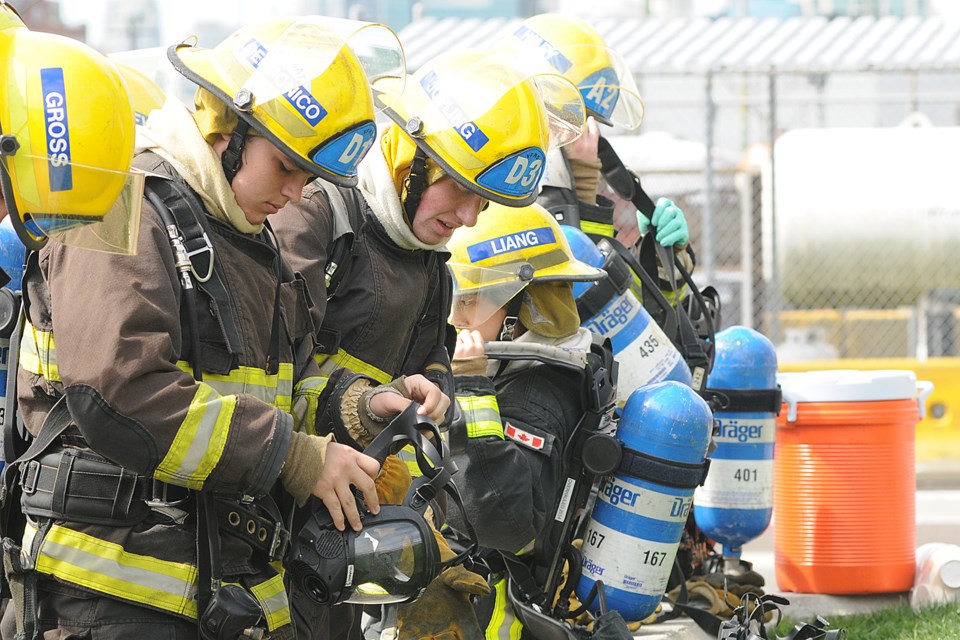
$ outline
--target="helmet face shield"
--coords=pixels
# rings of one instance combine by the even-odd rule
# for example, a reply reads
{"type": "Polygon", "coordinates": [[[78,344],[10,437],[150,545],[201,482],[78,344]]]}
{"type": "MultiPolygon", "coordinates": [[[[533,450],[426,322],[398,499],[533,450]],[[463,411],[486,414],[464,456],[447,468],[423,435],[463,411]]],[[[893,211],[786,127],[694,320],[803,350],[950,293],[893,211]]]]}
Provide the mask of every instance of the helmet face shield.
{"type": "Polygon", "coordinates": [[[576,83],[588,112],[604,123],[623,127],[629,129],[636,129],[643,122],[644,106],[633,77],[626,62],[620,54],[609,47],[592,45],[575,45],[567,48],[571,57],[598,60],[603,60],[604,64],[595,69],[576,83]]]}
{"type": "Polygon", "coordinates": [[[18,230],[22,239],[38,243],[49,237],[63,244],[114,253],[135,254],[138,236],[145,175],[137,171],[115,171],[60,161],[59,157],[35,156],[19,153],[14,156],[0,156],[5,193],[13,191],[15,197],[5,199],[10,215],[23,223],[18,230]],[[87,202],[98,201],[91,207],[78,206],[79,190],[92,192],[87,202]],[[17,183],[14,189],[7,189],[7,180],[17,183]]]}
{"type": "Polygon", "coordinates": [[[169,56],[175,68],[188,78],[234,108],[245,121],[281,149],[304,170],[345,186],[352,186],[356,181],[356,167],[372,145],[375,108],[374,95],[401,89],[406,65],[397,35],[382,25],[309,16],[293,20],[278,20],[239,30],[214,49],[206,49],[183,45],[171,48],[169,56]]]}
{"type": "Polygon", "coordinates": [[[448,263],[448,268],[452,274],[454,285],[449,322],[458,329],[474,329],[485,322],[519,293],[530,283],[529,275],[532,274],[532,267],[524,264],[506,265],[502,267],[484,267],[473,264],[448,263]],[[528,276],[526,280],[521,276],[521,271],[528,276]]]}

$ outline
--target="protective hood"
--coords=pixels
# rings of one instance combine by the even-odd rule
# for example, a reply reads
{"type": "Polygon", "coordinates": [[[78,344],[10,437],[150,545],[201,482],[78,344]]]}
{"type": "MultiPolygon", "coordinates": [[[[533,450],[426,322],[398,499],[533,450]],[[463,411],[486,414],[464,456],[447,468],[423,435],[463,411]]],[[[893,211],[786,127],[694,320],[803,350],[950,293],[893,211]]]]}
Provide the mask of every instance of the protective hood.
{"type": "MultiPolygon", "coordinates": [[[[390,239],[400,247],[410,250],[441,250],[447,242],[432,245],[424,243],[417,238],[405,216],[400,196],[403,181],[411,163],[415,146],[405,134],[396,135],[390,131],[396,128],[388,125],[385,130],[381,130],[381,145],[382,153],[375,150],[368,154],[358,167],[359,188],[374,214],[385,229],[390,239]],[[409,157],[405,160],[407,142],[410,146],[409,157]]],[[[434,183],[443,173],[433,179],[434,183]]]]}
{"type": "Polygon", "coordinates": [[[246,234],[256,234],[262,231],[263,225],[250,224],[241,208],[225,175],[218,155],[207,141],[185,105],[171,96],[162,108],[153,112],[137,142],[158,155],[171,164],[194,191],[198,193],[209,213],[215,217],[229,223],[239,231],[246,234]]]}

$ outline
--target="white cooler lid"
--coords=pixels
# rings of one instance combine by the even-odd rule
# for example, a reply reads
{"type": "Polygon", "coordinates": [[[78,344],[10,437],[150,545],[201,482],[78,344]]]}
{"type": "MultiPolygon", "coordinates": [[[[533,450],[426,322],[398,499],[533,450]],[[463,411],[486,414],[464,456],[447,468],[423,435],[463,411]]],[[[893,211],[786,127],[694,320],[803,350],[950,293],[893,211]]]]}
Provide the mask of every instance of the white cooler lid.
{"type": "Polygon", "coordinates": [[[913,399],[918,396],[916,373],[910,370],[823,370],[804,372],[788,372],[778,373],[777,378],[785,398],[789,397],[794,402],[822,402],[871,401],[913,399]]]}

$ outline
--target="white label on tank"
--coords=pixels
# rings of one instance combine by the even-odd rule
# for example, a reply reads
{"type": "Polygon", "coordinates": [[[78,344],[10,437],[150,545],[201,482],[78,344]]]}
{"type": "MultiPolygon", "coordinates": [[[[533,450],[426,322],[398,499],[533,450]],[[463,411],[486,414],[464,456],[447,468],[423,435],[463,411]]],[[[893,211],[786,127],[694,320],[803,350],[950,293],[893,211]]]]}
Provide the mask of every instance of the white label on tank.
{"type": "Polygon", "coordinates": [[[617,359],[620,364],[619,390],[623,400],[639,387],[648,384],[664,380],[680,361],[681,357],[659,325],[651,321],[634,341],[617,354],[617,359]]]}
{"type": "Polygon", "coordinates": [[[695,501],[698,506],[718,508],[741,509],[764,509],[772,507],[773,485],[773,460],[742,460],[712,459],[705,483],[695,491],[695,501]]]}
{"type": "Polygon", "coordinates": [[[642,595],[659,596],[663,594],[677,552],[679,541],[672,543],[655,542],[626,535],[592,520],[585,531],[583,543],[583,574],[595,580],[603,580],[605,585],[642,595]]]}
{"type": "Polygon", "coordinates": [[[666,522],[682,522],[686,520],[693,500],[693,495],[683,496],[666,494],[654,491],[628,483],[618,481],[616,477],[608,476],[604,480],[598,493],[598,499],[615,507],[619,510],[666,522]]]}
{"type": "Polygon", "coordinates": [[[618,389],[619,400],[623,401],[636,389],[646,384],[663,380],[675,368],[681,357],[659,325],[643,311],[642,305],[629,290],[618,297],[584,325],[593,332],[610,338],[617,344],[629,339],[629,333],[645,324],[632,341],[615,354],[620,366],[618,389]]]}

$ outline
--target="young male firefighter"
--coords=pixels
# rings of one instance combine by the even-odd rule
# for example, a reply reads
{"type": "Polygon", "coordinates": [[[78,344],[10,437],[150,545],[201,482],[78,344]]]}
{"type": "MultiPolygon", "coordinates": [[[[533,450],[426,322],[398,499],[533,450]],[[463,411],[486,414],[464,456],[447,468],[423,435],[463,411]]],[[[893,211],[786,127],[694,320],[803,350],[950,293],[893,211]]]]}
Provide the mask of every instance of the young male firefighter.
{"type": "MultiPolygon", "coordinates": [[[[537,565],[553,555],[544,546],[570,471],[567,466],[579,452],[571,450],[574,432],[581,424],[587,409],[583,368],[537,359],[537,354],[559,351],[582,363],[597,346],[590,332],[581,327],[571,283],[604,279],[606,273],[574,258],[560,226],[549,212],[536,203],[507,216],[488,215],[472,228],[457,230],[450,244],[450,267],[456,282],[451,320],[459,331],[453,364],[457,400],[463,412],[464,427],[451,426],[450,446],[460,470],[456,481],[464,497],[466,516],[475,529],[480,545],[490,551],[487,557],[495,577],[495,594],[480,600],[478,614],[489,638],[533,638],[514,613],[507,590],[508,564],[520,563],[527,574],[541,576],[546,567],[537,565]],[[492,341],[508,341],[521,348],[518,360],[489,358],[484,346],[492,341]]],[[[465,525],[451,512],[450,524],[461,531],[465,525]]]]}
{"type": "MultiPolygon", "coordinates": [[[[549,155],[538,202],[555,214],[560,223],[578,227],[593,237],[614,237],[613,203],[597,193],[601,177],[601,162],[598,152],[600,133],[598,123],[632,129],[639,127],[643,118],[644,108],[628,65],[619,53],[608,46],[598,32],[587,22],[577,17],[558,14],[539,14],[523,21],[499,46],[503,50],[525,58],[540,58],[548,68],[562,74],[578,87],[588,114],[583,135],[574,143],[549,155]]],[[[671,200],[660,198],[651,220],[657,230],[656,239],[664,246],[685,245],[690,235],[683,212],[671,200]]],[[[652,222],[638,211],[637,222],[641,234],[645,232],[652,222]]]]}
{"type": "MultiPolygon", "coordinates": [[[[321,498],[339,527],[361,525],[350,485],[358,487],[373,512],[378,509],[374,481],[379,464],[349,447],[316,435],[316,402],[326,383],[310,357],[313,332],[305,290],[282,262],[265,220],[290,200],[297,200],[307,178],[319,176],[348,185],[355,181],[355,163],[341,163],[344,147],[373,132],[373,100],[363,66],[346,42],[355,26],[317,18],[267,22],[242,29],[212,50],[178,44],[167,53],[177,70],[198,86],[195,114],[174,99],[150,116],[148,148],[133,163],[149,173],[146,188],[118,200],[140,224],[139,234],[82,236],[84,244],[114,253],[52,242],[29,256],[23,291],[27,316],[21,346],[18,393],[24,423],[36,440],[18,461],[21,510],[29,517],[23,539],[4,539],[6,575],[19,594],[17,621],[26,637],[95,633],[104,638],[198,638],[224,638],[268,632],[271,638],[293,638],[289,606],[277,564],[289,538],[270,492],[281,484],[300,503],[312,495],[321,498]]],[[[105,159],[133,153],[134,113],[113,63],[61,42],[57,56],[17,49],[3,58],[6,84],[14,80],[8,68],[17,63],[21,105],[47,116],[47,128],[69,142],[55,162],[45,162],[37,187],[41,195],[80,204],[90,199],[93,174],[105,184],[145,175],[122,173],[105,159]],[[77,126],[90,114],[116,114],[95,128],[77,126]]],[[[424,377],[410,377],[404,389],[439,418],[447,402],[424,377]]],[[[396,394],[366,395],[354,402],[380,420],[401,410],[408,401],[396,394]]],[[[21,181],[20,152],[5,160],[5,174],[21,181]]],[[[19,110],[0,112],[5,134],[10,116],[18,126],[19,110]]],[[[48,208],[26,208],[17,200],[21,216],[48,208]]],[[[28,223],[24,230],[41,244],[28,223]]]]}
{"type": "MultiPolygon", "coordinates": [[[[407,79],[401,97],[384,99],[391,122],[381,131],[378,147],[359,165],[360,181],[358,189],[336,189],[316,182],[307,187],[300,202],[292,201],[273,223],[278,239],[293,268],[303,273],[314,301],[320,348],[318,359],[324,372],[352,370],[386,383],[396,376],[425,372],[428,376],[448,374],[453,332],[447,332],[450,297],[445,246],[455,229],[473,226],[490,200],[499,204],[505,218],[511,209],[533,201],[547,151],[576,137],[583,122],[582,104],[575,87],[557,74],[528,77],[496,55],[464,51],[435,57],[407,79]]],[[[447,629],[465,639],[476,624],[467,601],[469,595],[488,591],[480,577],[458,566],[444,572],[416,604],[416,615],[401,615],[400,632],[408,637],[428,638],[447,629]]],[[[393,486],[394,500],[404,495],[411,477],[401,461],[390,457],[380,478],[393,486]]],[[[359,608],[342,605],[332,610],[331,638],[342,637],[359,608]]],[[[384,424],[361,414],[363,428],[346,430],[358,447],[365,447],[384,424]]],[[[307,625],[313,637],[325,637],[321,620],[307,625]]],[[[303,612],[307,619],[322,615],[322,611],[303,612]]]]}

